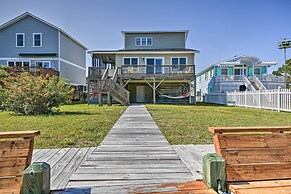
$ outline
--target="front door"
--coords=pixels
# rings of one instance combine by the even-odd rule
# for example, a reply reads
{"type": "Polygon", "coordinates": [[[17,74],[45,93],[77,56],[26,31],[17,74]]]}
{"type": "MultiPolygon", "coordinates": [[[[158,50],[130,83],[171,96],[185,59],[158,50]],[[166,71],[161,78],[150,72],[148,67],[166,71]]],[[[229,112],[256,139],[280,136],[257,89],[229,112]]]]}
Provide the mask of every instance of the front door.
{"type": "Polygon", "coordinates": [[[160,58],[146,58],[146,65],[147,65],[146,69],[146,73],[149,74],[158,74],[162,73],[163,58],[159,57],[160,58]]]}
{"type": "Polygon", "coordinates": [[[136,89],[136,102],[140,103],[138,102],[140,102],[144,103],[145,101],[145,86],[137,86],[136,89]]]}

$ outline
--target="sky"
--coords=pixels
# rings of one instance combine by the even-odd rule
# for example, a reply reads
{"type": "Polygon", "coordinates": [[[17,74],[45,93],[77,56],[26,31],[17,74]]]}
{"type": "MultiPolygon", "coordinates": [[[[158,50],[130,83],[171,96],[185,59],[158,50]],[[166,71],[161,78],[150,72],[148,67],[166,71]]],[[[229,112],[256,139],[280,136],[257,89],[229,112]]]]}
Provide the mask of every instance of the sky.
{"type": "MultiPolygon", "coordinates": [[[[186,44],[187,48],[195,49],[201,52],[195,56],[196,71],[197,73],[211,65],[239,54],[243,54],[257,57],[264,61],[277,61],[279,65],[271,68],[271,71],[276,69],[284,63],[284,56],[283,51],[278,49],[278,43],[285,38],[291,39],[291,16],[290,12],[291,4],[291,0],[45,0],[0,0],[0,25],[25,12],[29,12],[45,20],[62,29],[83,44],[90,50],[123,49],[123,42],[121,31],[135,31],[190,30],[186,44]]],[[[287,51],[287,58],[291,58],[291,49],[287,51]]],[[[87,58],[87,65],[91,64],[89,55],[87,58]]]]}

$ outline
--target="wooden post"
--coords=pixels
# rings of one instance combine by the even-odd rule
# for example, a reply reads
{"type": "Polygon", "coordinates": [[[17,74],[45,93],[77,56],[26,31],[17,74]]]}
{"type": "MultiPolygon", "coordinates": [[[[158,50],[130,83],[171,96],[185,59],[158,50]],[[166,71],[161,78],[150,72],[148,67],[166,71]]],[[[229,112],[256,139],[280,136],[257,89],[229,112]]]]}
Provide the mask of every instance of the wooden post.
{"type": "Polygon", "coordinates": [[[110,92],[108,92],[107,95],[107,102],[108,106],[112,106],[112,100],[110,92]]]}
{"type": "Polygon", "coordinates": [[[22,193],[26,194],[27,193],[36,193],[49,194],[50,192],[50,165],[46,163],[42,162],[36,162],[34,163],[33,163],[23,171],[22,176],[22,193]]]}
{"type": "Polygon", "coordinates": [[[153,81],[153,104],[156,104],[156,98],[155,93],[156,95],[156,91],[155,78],[153,81]]]}
{"type": "Polygon", "coordinates": [[[220,186],[221,191],[225,191],[226,178],[225,169],[225,161],[222,157],[215,153],[207,153],[203,158],[203,181],[209,188],[213,188],[214,190],[218,191],[218,180],[219,180],[221,185],[220,186]]]}
{"type": "Polygon", "coordinates": [[[103,106],[103,94],[101,93],[99,93],[98,100],[99,106],[103,106]]]}

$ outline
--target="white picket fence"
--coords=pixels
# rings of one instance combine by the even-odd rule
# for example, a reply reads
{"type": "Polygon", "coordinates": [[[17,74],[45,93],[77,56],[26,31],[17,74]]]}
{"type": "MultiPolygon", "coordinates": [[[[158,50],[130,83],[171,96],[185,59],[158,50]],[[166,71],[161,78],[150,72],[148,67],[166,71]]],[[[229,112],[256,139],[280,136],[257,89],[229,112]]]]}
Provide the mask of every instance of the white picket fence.
{"type": "Polygon", "coordinates": [[[233,106],[239,106],[255,108],[275,110],[279,111],[284,111],[291,112],[291,90],[289,89],[280,89],[280,88],[275,90],[257,91],[232,92],[223,93],[209,94],[205,94],[204,97],[204,102],[205,102],[228,105],[233,106]]]}

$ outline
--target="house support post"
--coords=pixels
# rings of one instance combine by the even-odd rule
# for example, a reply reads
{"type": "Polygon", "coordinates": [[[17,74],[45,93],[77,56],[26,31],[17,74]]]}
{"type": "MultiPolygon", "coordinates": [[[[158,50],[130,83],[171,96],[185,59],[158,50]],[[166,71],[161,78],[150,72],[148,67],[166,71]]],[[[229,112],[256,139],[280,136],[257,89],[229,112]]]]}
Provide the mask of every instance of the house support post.
{"type": "Polygon", "coordinates": [[[189,104],[192,104],[191,89],[191,82],[189,82],[189,104]]]}
{"type": "Polygon", "coordinates": [[[107,102],[108,106],[112,106],[112,98],[110,92],[108,92],[107,95],[107,102]]]}
{"type": "Polygon", "coordinates": [[[98,100],[99,106],[103,106],[103,95],[100,91],[99,95],[99,99],[98,100]]]}
{"type": "Polygon", "coordinates": [[[153,88],[152,86],[153,92],[153,103],[156,104],[156,87],[155,78],[153,81],[153,88]]]}

